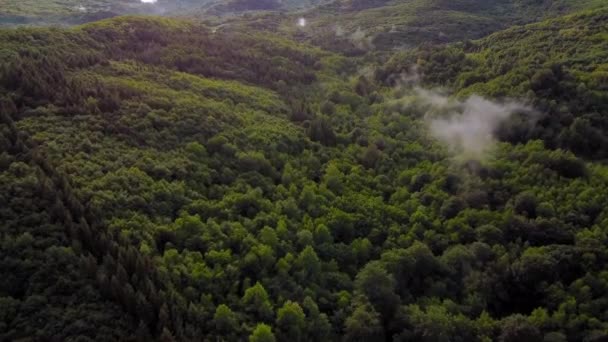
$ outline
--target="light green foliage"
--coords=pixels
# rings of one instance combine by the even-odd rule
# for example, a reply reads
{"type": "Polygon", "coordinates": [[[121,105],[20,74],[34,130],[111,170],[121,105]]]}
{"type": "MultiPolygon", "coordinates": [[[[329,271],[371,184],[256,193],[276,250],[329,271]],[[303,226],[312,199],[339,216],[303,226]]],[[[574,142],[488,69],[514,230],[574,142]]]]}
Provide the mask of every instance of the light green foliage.
{"type": "MultiPolygon", "coordinates": [[[[423,77],[423,81],[433,85],[449,86],[462,98],[475,94],[501,98],[507,97],[523,99],[539,111],[534,119],[537,124],[531,127],[524,121],[513,120],[499,132],[500,137],[513,142],[521,142],[527,138],[543,139],[547,146],[566,148],[580,155],[600,159],[605,157],[605,131],[608,93],[605,84],[604,70],[608,56],[608,40],[605,34],[608,8],[604,7],[591,11],[586,11],[521,27],[517,26],[498,32],[480,40],[446,47],[414,50],[396,55],[377,73],[377,77],[391,84],[392,76],[415,68],[423,77]]],[[[577,174],[576,165],[567,167],[577,174]]]]}
{"type": "Polygon", "coordinates": [[[217,308],[213,317],[214,322],[218,331],[224,334],[232,333],[237,327],[237,323],[235,315],[229,307],[221,303],[217,308]]]}
{"type": "Polygon", "coordinates": [[[270,321],[273,315],[273,310],[272,305],[269,300],[268,294],[262,285],[258,281],[254,286],[247,289],[242,299],[241,300],[243,305],[246,307],[248,311],[253,311],[257,316],[259,320],[270,321]]]}
{"type": "Polygon", "coordinates": [[[276,324],[279,331],[281,339],[292,339],[295,341],[299,341],[304,340],[305,319],[306,319],[305,315],[300,305],[296,302],[287,301],[277,312],[276,324]]]}
{"type": "Polygon", "coordinates": [[[384,338],[384,334],[379,314],[375,310],[373,306],[363,298],[357,300],[363,303],[357,303],[350,317],[345,322],[345,338],[351,341],[360,341],[381,340],[384,338]]]}
{"type": "MultiPolygon", "coordinates": [[[[605,296],[608,286],[606,268],[608,177],[603,140],[606,10],[601,9],[505,30],[478,41],[439,47],[425,47],[396,55],[374,73],[364,71],[370,60],[351,59],[261,31],[211,30],[194,22],[152,17],[121,17],[69,29],[43,28],[0,31],[0,216],[2,224],[0,280],[0,340],[38,339],[163,340],[295,341],[374,340],[469,341],[601,338],[608,327],[605,296]],[[498,130],[496,148],[483,160],[456,158],[430,137],[421,100],[391,87],[394,77],[416,65],[422,74],[422,85],[448,85],[460,96],[481,92],[487,96],[524,96],[546,116],[523,128],[512,122],[498,130]]],[[[477,1],[379,2],[373,14],[407,6],[419,6],[388,19],[425,12],[432,6],[444,6],[441,14],[465,24],[470,16],[496,18],[497,1],[476,9],[477,1]]],[[[378,19],[353,10],[349,15],[372,24],[378,19]]],[[[456,37],[469,34],[448,24],[456,37]]]]}
{"type": "Polygon", "coordinates": [[[262,323],[257,325],[255,329],[250,336],[249,339],[250,342],[274,342],[277,340],[272,332],[272,331],[271,327],[265,324],[262,323]]]}

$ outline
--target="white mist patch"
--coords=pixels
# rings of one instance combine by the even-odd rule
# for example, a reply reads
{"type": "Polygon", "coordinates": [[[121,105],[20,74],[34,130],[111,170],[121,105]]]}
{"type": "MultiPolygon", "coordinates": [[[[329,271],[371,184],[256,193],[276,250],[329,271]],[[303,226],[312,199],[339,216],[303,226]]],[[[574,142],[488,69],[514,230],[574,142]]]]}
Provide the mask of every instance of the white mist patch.
{"type": "Polygon", "coordinates": [[[335,27],[335,34],[337,37],[341,37],[345,35],[345,31],[341,26],[337,25],[335,27]]]}
{"type": "Polygon", "coordinates": [[[371,66],[367,66],[358,70],[357,74],[365,78],[370,81],[373,81],[375,73],[376,73],[376,68],[371,66]]]}
{"type": "Polygon", "coordinates": [[[401,74],[389,76],[389,81],[395,85],[395,93],[396,99],[392,103],[411,113],[423,115],[430,137],[444,144],[452,154],[471,159],[483,159],[495,146],[497,142],[497,130],[510,119],[516,116],[525,124],[533,125],[538,116],[534,109],[521,101],[510,99],[501,101],[488,99],[474,94],[464,99],[459,99],[452,97],[445,90],[424,88],[420,85],[423,78],[415,64],[401,74]]]}
{"type": "Polygon", "coordinates": [[[370,50],[374,49],[374,46],[372,42],[373,41],[373,37],[372,36],[368,36],[366,32],[359,27],[358,27],[356,31],[350,35],[350,39],[353,44],[359,49],[364,50],[370,50]]]}
{"type": "Polygon", "coordinates": [[[139,0],[143,3],[148,3],[153,4],[157,2],[157,0],[139,0]]]}
{"type": "Polygon", "coordinates": [[[418,88],[416,90],[420,99],[432,107],[426,118],[431,136],[443,143],[454,153],[464,155],[465,157],[481,159],[496,145],[495,133],[499,126],[516,113],[533,113],[532,109],[525,105],[515,101],[499,102],[490,100],[477,95],[472,96],[464,100],[452,100],[435,91],[418,88]]]}
{"type": "Polygon", "coordinates": [[[305,27],[307,26],[307,22],[306,18],[300,17],[302,18],[299,18],[297,22],[297,26],[301,27],[305,27]]]}
{"type": "MultiPolygon", "coordinates": [[[[418,87],[415,87],[414,90],[419,99],[424,103],[433,107],[442,109],[448,107],[450,101],[448,97],[442,93],[438,91],[430,90],[418,87]]],[[[402,80],[413,82],[419,82],[420,78],[416,73],[405,76],[403,76],[402,80]]]]}

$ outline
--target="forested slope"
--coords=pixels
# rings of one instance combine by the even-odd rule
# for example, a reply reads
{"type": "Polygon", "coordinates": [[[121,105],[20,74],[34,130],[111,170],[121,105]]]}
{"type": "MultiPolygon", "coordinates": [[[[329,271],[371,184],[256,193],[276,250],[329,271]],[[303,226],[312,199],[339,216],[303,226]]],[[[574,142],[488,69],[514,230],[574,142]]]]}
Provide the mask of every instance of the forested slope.
{"type": "Polygon", "coordinates": [[[43,25],[71,25],[88,22],[118,15],[123,14],[142,12],[150,11],[150,6],[143,4],[138,0],[117,1],[115,0],[84,0],[80,1],[62,0],[0,0],[0,26],[43,25]]]}
{"type": "Polygon", "coordinates": [[[481,40],[447,47],[419,49],[396,55],[377,72],[377,78],[388,85],[398,80],[394,76],[416,67],[428,84],[448,87],[462,96],[481,94],[491,97],[508,97],[527,98],[543,113],[534,129],[519,127],[511,132],[505,132],[505,138],[514,142],[532,138],[543,139],[548,146],[567,148],[583,156],[605,159],[608,153],[606,149],[608,121],[608,30],[608,7],[598,10],[588,11],[523,27],[515,27],[492,35],[481,40]]]}
{"type": "Polygon", "coordinates": [[[377,51],[405,50],[416,47],[422,44],[431,45],[481,38],[491,33],[519,24],[525,24],[586,9],[596,9],[606,6],[605,1],[591,0],[576,1],[570,0],[544,1],[524,0],[348,0],[332,2],[293,16],[304,16],[308,21],[306,28],[294,28],[295,17],[283,23],[282,30],[294,33],[296,37],[308,40],[329,50],[345,52],[354,55],[377,51]]]}
{"type": "MultiPolygon", "coordinates": [[[[213,31],[195,23],[169,19],[132,17],[116,18],[69,29],[25,29],[0,31],[0,80],[3,141],[0,157],[2,237],[4,258],[0,267],[4,273],[24,275],[3,280],[0,299],[11,310],[2,315],[1,338],[118,339],[296,341],[353,340],[489,341],[600,341],[608,336],[607,272],[608,168],[592,154],[532,133],[513,140],[503,125],[490,151],[474,158],[456,154],[429,133],[428,114],[433,111],[420,87],[440,84],[455,89],[463,99],[472,94],[527,96],[537,112],[548,113],[570,87],[555,93],[508,86],[487,69],[511,53],[528,65],[527,53],[540,52],[547,60],[558,59],[558,47],[574,51],[562,59],[594,94],[584,111],[572,105],[573,117],[595,110],[602,112],[603,83],[596,84],[592,63],[604,65],[605,11],[596,11],[509,30],[470,44],[418,50],[398,56],[370,77],[351,59],[265,33],[244,32],[229,28],[213,31]],[[45,326],[29,313],[33,306],[63,318],[45,326]],[[580,39],[555,38],[580,26],[591,33],[580,39]],[[464,81],[466,72],[478,72],[488,87],[464,81]],[[57,278],[82,292],[58,294],[57,278]],[[423,81],[412,86],[406,82],[417,68],[423,81]],[[560,45],[541,50],[541,43],[556,39],[560,45]],[[519,53],[513,35],[524,39],[519,53]],[[14,291],[27,280],[31,290],[14,291]],[[59,266],[71,272],[54,273],[59,266]]],[[[534,78],[534,72],[508,64],[513,79],[534,78]]],[[[548,131],[541,120],[527,124],[542,133],[548,131]]],[[[503,103],[475,98],[493,109],[503,103]]]]}
{"type": "Polygon", "coordinates": [[[0,0],[0,26],[14,26],[31,25],[35,26],[48,25],[75,25],[116,16],[139,14],[177,16],[190,16],[194,14],[198,17],[219,16],[224,16],[262,11],[287,11],[305,8],[311,8],[321,3],[325,3],[332,0],[153,0],[144,1],[138,0],[0,0]]]}
{"type": "Polygon", "coordinates": [[[100,289],[95,276],[102,276],[104,272],[97,273],[97,262],[92,254],[83,250],[77,236],[83,233],[85,222],[69,208],[74,200],[65,184],[66,180],[49,171],[48,166],[29,146],[6,113],[7,107],[2,107],[2,170],[0,174],[1,202],[0,220],[2,224],[2,261],[0,266],[3,276],[0,288],[0,304],[2,308],[2,319],[0,329],[2,340],[16,340],[21,338],[67,340],[79,336],[101,341],[109,341],[133,336],[138,323],[117,305],[110,301],[109,288],[100,289]]]}

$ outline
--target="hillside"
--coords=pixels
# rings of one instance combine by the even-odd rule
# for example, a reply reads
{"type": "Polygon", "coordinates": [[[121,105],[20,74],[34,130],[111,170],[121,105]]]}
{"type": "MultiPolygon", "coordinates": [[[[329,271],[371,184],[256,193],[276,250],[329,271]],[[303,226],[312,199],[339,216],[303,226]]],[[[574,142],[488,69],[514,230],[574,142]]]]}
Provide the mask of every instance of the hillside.
{"type": "Polygon", "coordinates": [[[330,1],[318,0],[200,0],[83,0],[76,1],[70,0],[0,0],[0,26],[18,26],[75,25],[111,17],[122,15],[136,14],[161,15],[177,17],[190,16],[194,13],[198,16],[224,16],[245,13],[254,13],[258,11],[284,11],[308,8],[330,1]]]}
{"type": "Polygon", "coordinates": [[[608,155],[605,147],[608,140],[606,133],[608,126],[608,37],[608,7],[600,10],[589,11],[524,27],[516,27],[497,33],[478,41],[442,48],[423,49],[396,55],[377,73],[378,79],[388,84],[394,81],[394,75],[409,71],[415,65],[429,85],[450,87],[461,96],[480,94],[491,97],[507,97],[528,98],[543,113],[534,129],[520,127],[507,134],[512,141],[524,139],[543,139],[550,148],[560,147],[570,149],[578,154],[598,159],[605,159],[608,155]]]}
{"type": "MultiPolygon", "coordinates": [[[[197,21],[141,16],[116,17],[69,28],[0,29],[0,219],[2,231],[0,302],[7,309],[0,316],[0,340],[275,341],[600,341],[608,338],[607,266],[608,170],[594,135],[575,130],[601,123],[606,115],[607,9],[596,9],[503,30],[482,39],[443,46],[424,46],[395,54],[380,66],[301,42],[281,30],[303,13],[230,18],[232,24],[212,29],[197,21]]],[[[367,14],[415,2],[340,2],[356,20],[369,20],[370,29],[379,17],[367,14]]],[[[435,2],[436,10],[476,13],[493,26],[501,2],[457,9],[459,2],[435,2]]],[[[318,16],[305,29],[326,26],[330,17],[318,16]]],[[[471,38],[455,25],[452,40],[471,38]]],[[[392,8],[400,15],[410,16],[404,7],[392,8]]]]}
{"type": "Polygon", "coordinates": [[[135,0],[126,1],[106,0],[83,0],[78,2],[66,0],[0,0],[0,26],[43,25],[70,25],[98,20],[120,14],[133,13],[144,10],[148,6],[135,0]]]}
{"type": "Polygon", "coordinates": [[[439,0],[275,0],[157,0],[151,3],[138,0],[119,1],[115,0],[84,0],[76,4],[63,0],[20,1],[12,0],[0,0],[0,26],[18,26],[75,25],[116,16],[133,14],[154,15],[202,20],[211,27],[244,30],[266,31],[350,56],[360,56],[368,53],[400,51],[407,50],[423,45],[435,45],[481,38],[489,34],[516,25],[525,24],[586,9],[597,9],[607,5],[601,0],[589,0],[577,1],[569,0],[547,1],[523,0],[459,0],[455,1],[439,0]]]}
{"type": "MultiPolygon", "coordinates": [[[[371,51],[404,50],[424,44],[439,44],[480,38],[513,25],[529,23],[583,9],[599,8],[606,5],[603,1],[594,0],[574,1],[570,0],[548,1],[501,0],[380,0],[370,1],[349,0],[336,1],[297,15],[308,19],[307,28],[295,30],[296,36],[310,41],[327,49],[355,54],[359,54],[371,51]]],[[[291,18],[283,24],[282,30],[292,31],[295,18],[291,18]]]]}

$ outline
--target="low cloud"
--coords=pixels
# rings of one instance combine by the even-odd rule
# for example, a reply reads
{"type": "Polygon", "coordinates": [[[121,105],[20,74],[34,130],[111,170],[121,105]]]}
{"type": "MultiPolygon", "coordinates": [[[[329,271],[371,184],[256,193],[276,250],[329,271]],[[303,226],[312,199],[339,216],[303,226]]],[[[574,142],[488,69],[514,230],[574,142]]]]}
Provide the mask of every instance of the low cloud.
{"type": "Polygon", "coordinates": [[[431,136],[444,144],[453,153],[469,158],[482,159],[495,147],[497,141],[496,133],[500,126],[514,115],[518,113],[526,114],[531,118],[534,111],[525,104],[512,100],[501,102],[490,100],[477,95],[471,96],[463,100],[452,100],[433,91],[418,89],[417,91],[424,100],[432,107],[426,118],[431,136]]]}
{"type": "Polygon", "coordinates": [[[333,32],[336,37],[343,38],[348,40],[357,48],[361,50],[373,50],[375,47],[373,43],[374,38],[372,35],[368,35],[368,33],[359,26],[354,32],[350,32],[346,29],[339,25],[335,25],[333,28],[333,32]]]}
{"type": "Polygon", "coordinates": [[[345,35],[346,32],[345,31],[340,25],[336,25],[335,28],[335,34],[337,37],[341,37],[345,35]]]}
{"type": "Polygon", "coordinates": [[[373,81],[375,77],[376,69],[375,67],[371,66],[366,66],[364,67],[359,69],[357,73],[358,76],[362,76],[368,80],[371,81],[373,81]]]}
{"type": "Polygon", "coordinates": [[[350,39],[353,44],[359,49],[364,50],[371,50],[375,48],[372,42],[373,41],[373,37],[372,36],[368,36],[366,32],[359,27],[358,27],[356,31],[350,35],[350,39]]]}
{"type": "Polygon", "coordinates": [[[420,85],[421,76],[415,67],[395,78],[397,86],[395,91],[400,97],[399,103],[406,109],[414,108],[416,112],[423,114],[430,136],[444,145],[454,155],[470,159],[480,160],[486,157],[497,144],[497,132],[501,126],[516,115],[522,115],[526,121],[532,124],[537,116],[535,110],[524,102],[512,99],[506,100],[492,100],[475,94],[463,99],[451,98],[448,93],[439,89],[427,89],[420,85]]]}

